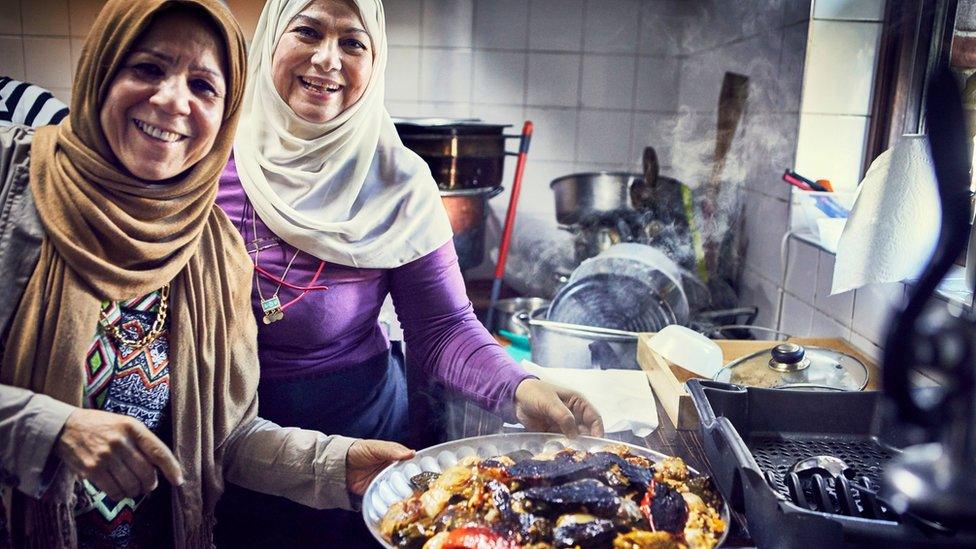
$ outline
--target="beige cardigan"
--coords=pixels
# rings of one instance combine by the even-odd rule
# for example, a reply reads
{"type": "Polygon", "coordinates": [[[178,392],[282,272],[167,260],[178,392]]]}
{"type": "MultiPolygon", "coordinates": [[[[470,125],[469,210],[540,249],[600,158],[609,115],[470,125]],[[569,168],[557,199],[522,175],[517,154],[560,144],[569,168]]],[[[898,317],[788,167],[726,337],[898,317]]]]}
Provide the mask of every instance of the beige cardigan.
{"type": "MultiPolygon", "coordinates": [[[[227,441],[223,466],[224,480],[252,490],[285,497],[302,504],[317,508],[352,508],[346,485],[346,454],[355,439],[295,428],[285,428],[259,418],[242,424],[227,441]]],[[[0,492],[9,497],[9,487],[35,498],[42,497],[62,466],[53,452],[54,445],[66,420],[75,408],[45,395],[19,388],[0,384],[0,492]]],[[[28,184],[29,153],[32,135],[28,128],[16,127],[0,128],[0,259],[0,335],[0,352],[7,327],[36,261],[43,232],[28,184]]]]}

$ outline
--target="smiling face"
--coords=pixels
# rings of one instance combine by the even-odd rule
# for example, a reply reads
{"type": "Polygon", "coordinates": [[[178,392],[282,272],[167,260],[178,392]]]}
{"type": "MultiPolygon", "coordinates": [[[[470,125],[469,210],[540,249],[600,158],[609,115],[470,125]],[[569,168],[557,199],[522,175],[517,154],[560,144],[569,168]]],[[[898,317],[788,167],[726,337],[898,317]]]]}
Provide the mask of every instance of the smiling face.
{"type": "Polygon", "coordinates": [[[146,180],[158,181],[177,176],[191,167],[211,150],[222,122],[226,91],[223,44],[207,24],[196,15],[182,11],[162,13],[134,45],[111,82],[100,112],[100,123],[110,147],[123,166],[136,177],[146,180]]]}
{"type": "Polygon", "coordinates": [[[333,119],[358,101],[362,96],[372,73],[373,63],[373,44],[357,13],[349,3],[336,0],[314,0],[291,20],[276,47],[272,61],[272,79],[278,93],[297,115],[310,122],[323,123],[333,119]]]}

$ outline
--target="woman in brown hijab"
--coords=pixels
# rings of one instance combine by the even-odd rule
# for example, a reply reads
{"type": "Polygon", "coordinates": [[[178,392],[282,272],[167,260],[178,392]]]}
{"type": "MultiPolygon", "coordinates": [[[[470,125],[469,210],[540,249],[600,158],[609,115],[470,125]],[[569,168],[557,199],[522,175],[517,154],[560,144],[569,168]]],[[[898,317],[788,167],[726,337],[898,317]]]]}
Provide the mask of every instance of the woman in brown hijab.
{"type": "Polygon", "coordinates": [[[0,514],[0,528],[17,547],[128,546],[210,546],[214,507],[226,480],[317,507],[349,507],[348,487],[360,487],[383,463],[412,455],[403,446],[283,428],[256,417],[257,365],[254,318],[250,310],[251,266],[238,233],[214,203],[218,179],[230,151],[243,90],[245,43],[231,15],[217,0],[109,0],[93,26],[80,58],[69,117],[59,125],[34,131],[21,127],[0,129],[0,482],[3,486],[5,515],[0,514]]]}

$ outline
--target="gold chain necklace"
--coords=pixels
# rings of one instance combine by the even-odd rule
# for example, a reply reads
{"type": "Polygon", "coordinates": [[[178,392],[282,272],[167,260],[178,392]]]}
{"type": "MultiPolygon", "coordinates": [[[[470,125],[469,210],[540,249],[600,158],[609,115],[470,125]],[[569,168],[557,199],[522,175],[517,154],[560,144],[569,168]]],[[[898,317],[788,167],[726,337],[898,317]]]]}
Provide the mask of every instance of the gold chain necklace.
{"type": "Polygon", "coordinates": [[[140,350],[147,346],[157,339],[163,333],[168,310],[168,301],[170,285],[168,284],[160,289],[161,295],[159,307],[156,314],[156,318],[149,332],[137,340],[131,340],[126,338],[119,327],[108,320],[104,309],[100,311],[99,321],[105,332],[111,336],[116,342],[124,345],[134,350],[140,350]]]}

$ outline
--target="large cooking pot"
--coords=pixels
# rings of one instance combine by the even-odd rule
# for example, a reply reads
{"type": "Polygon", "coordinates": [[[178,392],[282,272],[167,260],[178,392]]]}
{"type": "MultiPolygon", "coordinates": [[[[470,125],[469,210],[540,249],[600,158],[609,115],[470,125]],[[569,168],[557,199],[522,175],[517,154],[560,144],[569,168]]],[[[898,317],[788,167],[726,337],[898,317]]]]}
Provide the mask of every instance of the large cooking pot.
{"type": "Polygon", "coordinates": [[[505,139],[512,136],[503,135],[503,131],[511,125],[488,124],[475,120],[426,118],[422,119],[395,119],[396,128],[404,145],[415,152],[428,164],[435,180],[441,189],[450,190],[490,187],[496,187],[502,183],[505,154],[505,139]]]}
{"type": "Polygon", "coordinates": [[[680,268],[660,250],[646,245],[634,243],[621,243],[613,246],[596,257],[587,260],[574,270],[567,285],[554,297],[546,319],[561,322],[636,332],[648,332],[657,331],[670,324],[687,324],[690,317],[689,304],[681,283],[682,277],[680,268]]]}
{"type": "Polygon", "coordinates": [[[545,367],[584,369],[624,369],[639,370],[640,366],[637,362],[637,334],[622,331],[552,322],[545,319],[547,309],[541,308],[535,310],[527,316],[523,315],[516,318],[528,326],[530,332],[531,356],[533,362],[545,367]]]}
{"type": "Polygon", "coordinates": [[[488,200],[503,191],[501,186],[491,188],[480,188],[449,190],[440,191],[442,201],[448,214],[454,234],[453,241],[459,260],[459,265],[462,270],[475,267],[483,261],[484,255],[485,229],[488,212],[488,200]]]}
{"type": "Polygon", "coordinates": [[[637,211],[631,200],[631,187],[643,184],[642,175],[634,173],[612,172],[574,173],[556,179],[549,183],[555,199],[557,221],[563,225],[586,224],[608,217],[631,213],[637,211]]]}
{"type": "Polygon", "coordinates": [[[503,330],[516,335],[529,336],[529,331],[525,323],[518,320],[517,316],[523,313],[527,314],[539,308],[548,308],[550,300],[539,297],[517,297],[498,300],[494,307],[495,311],[495,320],[492,329],[496,333],[503,330]]]}

